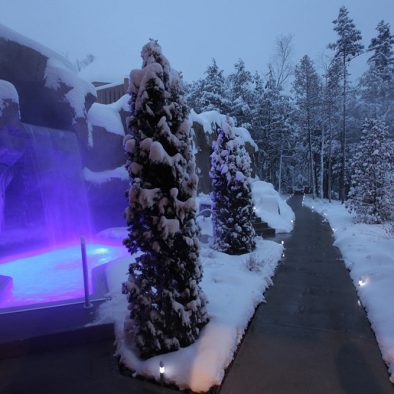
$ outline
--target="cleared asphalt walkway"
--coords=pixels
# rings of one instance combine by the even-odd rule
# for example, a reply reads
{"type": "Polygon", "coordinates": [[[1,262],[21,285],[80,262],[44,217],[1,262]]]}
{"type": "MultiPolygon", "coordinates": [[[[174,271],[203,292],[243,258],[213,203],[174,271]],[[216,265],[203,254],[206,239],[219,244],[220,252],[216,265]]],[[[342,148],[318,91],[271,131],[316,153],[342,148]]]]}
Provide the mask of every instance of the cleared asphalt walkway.
{"type": "Polygon", "coordinates": [[[236,357],[227,374],[220,393],[225,394],[310,394],[337,394],[342,393],[367,394],[394,393],[394,386],[389,382],[387,370],[363,308],[359,306],[356,292],[337,248],[332,245],[333,239],[329,225],[322,222],[322,217],[307,208],[302,207],[302,196],[295,196],[289,201],[296,215],[295,229],[285,242],[285,256],[274,278],[274,286],[266,292],[266,303],[259,307],[236,357]]]}

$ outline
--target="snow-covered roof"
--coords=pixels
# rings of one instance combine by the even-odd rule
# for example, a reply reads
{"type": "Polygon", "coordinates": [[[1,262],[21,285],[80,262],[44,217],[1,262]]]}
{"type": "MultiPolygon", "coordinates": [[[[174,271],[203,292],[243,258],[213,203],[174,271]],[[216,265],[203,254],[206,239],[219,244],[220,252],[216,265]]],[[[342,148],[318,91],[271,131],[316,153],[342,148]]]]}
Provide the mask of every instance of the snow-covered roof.
{"type": "MultiPolygon", "coordinates": [[[[220,126],[225,123],[229,123],[233,126],[235,122],[232,118],[225,115],[221,114],[217,111],[208,111],[198,114],[193,110],[191,110],[189,118],[192,123],[195,122],[201,125],[205,133],[210,134],[214,133],[214,124],[220,126]]],[[[235,133],[237,137],[238,137],[245,143],[247,142],[252,145],[256,152],[258,148],[255,142],[246,128],[240,127],[232,127],[235,133]]]]}
{"type": "Polygon", "coordinates": [[[120,113],[121,110],[129,111],[129,104],[130,96],[126,94],[117,101],[111,104],[106,104],[94,103],[91,107],[88,113],[88,119],[92,125],[105,128],[109,132],[123,136],[125,135],[124,125],[123,125],[120,113]]]}
{"type": "Polygon", "coordinates": [[[9,82],[4,80],[0,80],[0,117],[2,113],[2,110],[5,106],[4,102],[5,100],[9,100],[11,101],[19,104],[19,99],[18,94],[14,86],[14,85],[9,82]]]}

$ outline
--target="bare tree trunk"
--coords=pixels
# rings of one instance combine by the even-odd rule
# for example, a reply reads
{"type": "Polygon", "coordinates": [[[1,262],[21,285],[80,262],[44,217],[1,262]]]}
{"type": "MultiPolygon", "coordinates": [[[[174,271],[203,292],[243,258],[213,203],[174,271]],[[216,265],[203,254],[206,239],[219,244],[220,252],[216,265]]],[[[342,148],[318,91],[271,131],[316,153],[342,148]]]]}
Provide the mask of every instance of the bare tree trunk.
{"type": "Polygon", "coordinates": [[[311,130],[309,116],[308,114],[308,142],[309,158],[310,178],[310,182],[312,189],[312,194],[313,198],[316,198],[316,187],[315,182],[314,163],[312,149],[312,141],[311,130]]]}
{"type": "Polygon", "coordinates": [[[327,190],[329,202],[331,203],[332,197],[332,128],[331,117],[331,113],[330,111],[329,118],[329,135],[328,156],[328,190],[327,190]]]}
{"type": "Polygon", "coordinates": [[[282,176],[282,163],[283,155],[283,151],[281,148],[280,153],[279,170],[279,181],[278,190],[279,194],[281,194],[281,190],[282,176]]]}
{"type": "Polygon", "coordinates": [[[346,58],[344,54],[343,59],[343,124],[341,140],[341,170],[340,189],[340,193],[341,203],[344,203],[345,199],[345,182],[346,174],[345,176],[346,156],[346,70],[346,58]]]}
{"type": "Polygon", "coordinates": [[[324,197],[324,190],[323,186],[324,176],[324,133],[324,128],[322,125],[321,130],[321,142],[320,161],[320,187],[319,194],[321,199],[325,198],[324,197]]]}

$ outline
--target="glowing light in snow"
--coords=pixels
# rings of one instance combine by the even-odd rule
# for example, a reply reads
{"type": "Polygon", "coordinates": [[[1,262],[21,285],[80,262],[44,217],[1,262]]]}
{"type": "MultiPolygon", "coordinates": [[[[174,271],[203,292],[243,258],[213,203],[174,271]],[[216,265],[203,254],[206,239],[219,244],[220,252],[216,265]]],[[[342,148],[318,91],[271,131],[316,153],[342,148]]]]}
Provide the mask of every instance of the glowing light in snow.
{"type": "Polygon", "coordinates": [[[281,244],[284,245],[284,241],[282,239],[281,244]]]}
{"type": "Polygon", "coordinates": [[[165,373],[165,369],[164,364],[161,360],[160,362],[160,366],[159,369],[160,375],[163,375],[165,373]]]}
{"type": "MultiPolygon", "coordinates": [[[[82,298],[84,294],[80,244],[76,243],[58,249],[41,251],[34,254],[12,256],[6,261],[0,262],[0,275],[12,277],[12,286],[0,299],[0,309],[26,305],[38,304],[82,298]]],[[[114,260],[127,254],[126,249],[120,245],[112,246],[95,243],[87,244],[88,265],[90,281],[90,293],[93,294],[92,275],[93,269],[109,261],[114,260]]]]}
{"type": "Polygon", "coordinates": [[[257,210],[256,206],[253,206],[253,211],[256,211],[257,210]]]}
{"type": "Polygon", "coordinates": [[[360,279],[358,282],[359,286],[362,287],[366,285],[368,281],[366,280],[368,279],[360,279]]]}
{"type": "Polygon", "coordinates": [[[100,254],[105,254],[109,252],[108,248],[100,247],[101,248],[97,248],[93,250],[93,254],[95,255],[100,254]]]}
{"type": "Polygon", "coordinates": [[[357,302],[357,303],[359,307],[361,307],[361,303],[359,299],[357,302]]]}

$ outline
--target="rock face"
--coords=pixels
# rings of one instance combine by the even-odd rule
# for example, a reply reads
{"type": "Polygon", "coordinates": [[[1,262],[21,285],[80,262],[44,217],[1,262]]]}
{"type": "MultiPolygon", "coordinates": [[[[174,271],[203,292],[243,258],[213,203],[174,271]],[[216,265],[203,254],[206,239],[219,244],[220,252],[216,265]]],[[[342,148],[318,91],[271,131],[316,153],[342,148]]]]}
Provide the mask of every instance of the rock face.
{"type": "Polygon", "coordinates": [[[95,88],[89,83],[80,79],[77,75],[73,66],[64,58],[48,49],[5,27],[0,25],[0,78],[13,84],[18,92],[20,99],[21,122],[52,128],[73,131],[79,135],[82,141],[87,140],[87,134],[88,126],[86,116],[88,110],[95,99],[95,88]]]}
{"type": "Polygon", "coordinates": [[[12,167],[20,160],[25,151],[27,143],[27,138],[25,129],[19,118],[19,106],[17,93],[13,85],[8,82],[0,80],[0,232],[4,221],[5,191],[12,179],[13,175],[12,167]]]}
{"type": "MultiPolygon", "coordinates": [[[[212,152],[212,143],[217,139],[217,130],[220,126],[222,121],[226,121],[226,117],[214,111],[198,114],[192,111],[190,117],[194,134],[196,160],[197,170],[199,177],[198,191],[208,194],[211,189],[211,183],[209,174],[211,163],[210,156],[212,152]]],[[[246,150],[249,154],[251,159],[252,177],[256,176],[257,160],[257,147],[247,130],[242,128],[235,128],[235,131],[239,138],[244,142],[246,150]]]]}

